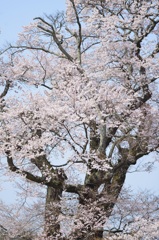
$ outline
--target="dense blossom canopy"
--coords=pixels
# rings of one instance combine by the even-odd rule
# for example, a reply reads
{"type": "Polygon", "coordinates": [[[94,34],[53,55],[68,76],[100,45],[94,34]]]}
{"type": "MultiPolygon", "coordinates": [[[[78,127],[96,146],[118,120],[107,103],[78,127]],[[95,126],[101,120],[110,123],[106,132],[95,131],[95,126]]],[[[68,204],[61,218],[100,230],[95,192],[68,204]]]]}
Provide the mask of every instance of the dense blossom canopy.
{"type": "MultiPolygon", "coordinates": [[[[109,222],[113,215],[116,216],[117,200],[125,205],[129,198],[119,196],[125,180],[126,174],[130,166],[135,164],[142,157],[158,150],[159,146],[159,122],[158,87],[159,67],[158,63],[159,41],[159,0],[129,0],[109,1],[99,0],[95,1],[67,0],[67,13],[58,13],[54,16],[36,17],[33,23],[28,26],[24,27],[24,31],[20,33],[16,45],[10,45],[7,50],[2,51],[0,62],[0,79],[3,89],[1,96],[0,154],[7,159],[8,168],[26,179],[46,186],[47,190],[45,214],[45,232],[44,239],[65,239],[59,223],[69,218],[72,229],[69,233],[68,239],[91,239],[95,236],[102,237],[104,227],[110,239],[137,239],[145,237],[145,230],[149,240],[159,233],[155,223],[159,224],[158,220],[155,214],[148,217],[136,210],[133,218],[126,218],[126,223],[113,227],[109,222]],[[71,213],[61,208],[64,204],[62,198],[64,192],[72,193],[72,197],[77,196],[77,209],[71,213]],[[85,176],[81,181],[77,182],[76,175],[77,171],[83,171],[85,176]],[[74,170],[74,174],[70,174],[69,169],[74,170]]],[[[156,212],[157,207],[152,211],[156,212]]],[[[118,217],[116,221],[120,221],[118,217]]]]}

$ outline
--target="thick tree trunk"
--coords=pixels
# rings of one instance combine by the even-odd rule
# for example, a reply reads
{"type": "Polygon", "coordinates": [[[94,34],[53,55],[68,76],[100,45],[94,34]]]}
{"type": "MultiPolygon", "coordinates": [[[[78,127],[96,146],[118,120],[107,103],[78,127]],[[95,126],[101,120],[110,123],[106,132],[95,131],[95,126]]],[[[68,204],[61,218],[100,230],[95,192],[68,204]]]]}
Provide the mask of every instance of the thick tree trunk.
{"type": "Polygon", "coordinates": [[[58,235],[60,240],[60,223],[58,222],[58,218],[61,212],[60,201],[62,194],[62,190],[63,189],[59,188],[56,189],[48,186],[47,189],[46,201],[45,214],[45,232],[47,236],[48,237],[52,237],[53,240],[55,236],[56,238],[58,235]]]}
{"type": "Polygon", "coordinates": [[[103,229],[101,229],[95,232],[95,238],[102,239],[103,239],[103,229]]]}

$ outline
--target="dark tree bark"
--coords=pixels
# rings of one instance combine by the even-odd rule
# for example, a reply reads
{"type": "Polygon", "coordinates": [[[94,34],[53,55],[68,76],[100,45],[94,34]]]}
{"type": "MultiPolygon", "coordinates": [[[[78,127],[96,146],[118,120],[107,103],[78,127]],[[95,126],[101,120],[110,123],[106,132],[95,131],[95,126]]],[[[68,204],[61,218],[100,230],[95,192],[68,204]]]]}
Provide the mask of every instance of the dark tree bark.
{"type": "Polygon", "coordinates": [[[48,185],[47,190],[46,200],[45,215],[45,230],[47,237],[51,237],[50,236],[57,238],[55,237],[58,236],[60,237],[60,224],[58,220],[58,218],[61,212],[60,199],[61,201],[62,193],[63,189],[59,188],[54,189],[56,188],[50,187],[48,185]]]}

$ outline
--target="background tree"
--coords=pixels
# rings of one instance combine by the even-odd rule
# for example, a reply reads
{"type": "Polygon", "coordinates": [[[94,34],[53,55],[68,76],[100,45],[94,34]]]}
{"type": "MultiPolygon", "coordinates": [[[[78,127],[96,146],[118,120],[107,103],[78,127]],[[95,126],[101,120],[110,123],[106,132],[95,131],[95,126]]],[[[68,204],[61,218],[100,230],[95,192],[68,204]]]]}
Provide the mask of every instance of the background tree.
{"type": "Polygon", "coordinates": [[[62,193],[67,192],[77,196],[78,206],[72,215],[73,228],[68,239],[92,239],[93,236],[102,238],[104,225],[108,222],[123,186],[129,167],[136,164],[140,158],[153,152],[157,152],[159,146],[158,75],[158,56],[159,46],[158,37],[159,23],[158,0],[152,1],[141,0],[97,1],[68,0],[66,14],[58,13],[54,16],[37,17],[31,25],[24,28],[24,32],[20,33],[16,46],[10,45],[7,50],[2,51],[0,77],[4,89],[1,94],[1,124],[0,128],[1,154],[6,157],[8,166],[11,171],[30,181],[43,185],[47,187],[45,214],[45,234],[44,239],[62,239],[61,222],[70,214],[62,208],[62,193]],[[67,169],[72,169],[77,172],[79,168],[83,169],[85,176],[83,182],[78,182],[70,176],[67,169]],[[25,86],[30,86],[29,90],[25,91],[25,86]],[[57,154],[60,158],[57,164],[57,154]]]}

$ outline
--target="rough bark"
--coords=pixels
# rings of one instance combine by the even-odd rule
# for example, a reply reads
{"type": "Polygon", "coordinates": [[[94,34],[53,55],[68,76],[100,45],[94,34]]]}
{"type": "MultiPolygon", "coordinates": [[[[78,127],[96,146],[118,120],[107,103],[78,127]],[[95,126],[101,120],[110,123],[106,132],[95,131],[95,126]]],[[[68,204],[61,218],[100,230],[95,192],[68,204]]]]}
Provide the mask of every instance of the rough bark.
{"type": "Polygon", "coordinates": [[[47,190],[46,198],[45,215],[45,230],[47,237],[53,236],[52,237],[60,236],[60,223],[58,222],[58,218],[61,212],[60,202],[62,195],[62,191],[64,191],[60,188],[54,189],[56,188],[50,187],[48,185],[47,190]]]}

